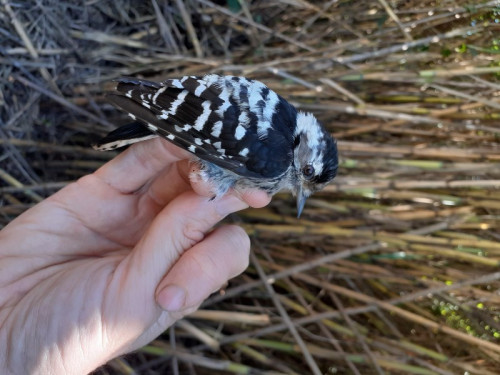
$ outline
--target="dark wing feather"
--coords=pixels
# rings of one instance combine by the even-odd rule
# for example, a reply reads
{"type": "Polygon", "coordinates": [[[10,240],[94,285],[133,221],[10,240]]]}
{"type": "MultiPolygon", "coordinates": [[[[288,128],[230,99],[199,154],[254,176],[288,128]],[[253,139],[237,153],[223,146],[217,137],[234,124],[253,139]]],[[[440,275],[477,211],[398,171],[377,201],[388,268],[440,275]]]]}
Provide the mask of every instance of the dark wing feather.
{"type": "Polygon", "coordinates": [[[225,77],[210,75],[203,78],[195,77],[184,77],[180,79],[171,79],[158,83],[126,77],[118,80],[117,93],[109,96],[110,100],[134,118],[143,122],[148,130],[167,139],[178,146],[191,152],[202,159],[246,177],[265,178],[274,178],[284,173],[292,163],[293,130],[296,110],[284,100],[259,82],[237,77],[225,77]]]}
{"type": "Polygon", "coordinates": [[[132,144],[156,137],[156,135],[149,130],[140,122],[133,122],[122,126],[114,130],[101,139],[97,143],[92,145],[93,148],[100,151],[108,151],[123,147],[132,144]]]}
{"type": "Polygon", "coordinates": [[[176,125],[179,126],[179,122],[172,120],[171,122],[160,119],[149,109],[129,98],[121,95],[109,94],[107,97],[110,102],[132,115],[136,119],[141,121],[146,125],[145,129],[151,134],[156,134],[168,140],[174,144],[193,153],[202,159],[212,162],[223,168],[233,170],[240,167],[240,163],[236,164],[234,161],[222,159],[218,157],[216,151],[206,147],[201,147],[194,142],[194,137],[184,132],[180,134],[171,129],[176,125]],[[190,146],[194,147],[194,151],[189,149],[190,146]]]}

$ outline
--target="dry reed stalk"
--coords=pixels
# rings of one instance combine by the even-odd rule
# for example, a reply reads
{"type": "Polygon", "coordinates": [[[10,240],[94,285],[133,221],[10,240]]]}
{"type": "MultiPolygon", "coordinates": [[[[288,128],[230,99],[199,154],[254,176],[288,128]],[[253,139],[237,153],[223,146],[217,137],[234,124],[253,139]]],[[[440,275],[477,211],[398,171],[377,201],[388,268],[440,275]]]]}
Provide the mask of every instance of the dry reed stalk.
{"type": "Polygon", "coordinates": [[[106,103],[104,93],[113,87],[109,81],[125,74],[159,80],[174,76],[214,73],[240,75],[261,80],[303,110],[312,111],[338,139],[341,160],[338,179],[308,201],[302,219],[296,219],[291,196],[279,193],[265,209],[245,211],[229,219],[243,226],[253,239],[254,256],[247,272],[204,303],[203,308],[136,354],[117,359],[96,373],[177,373],[294,374],[335,372],[356,374],[389,373],[419,374],[496,373],[500,365],[500,295],[500,234],[500,167],[498,2],[456,0],[445,5],[429,1],[387,2],[278,0],[270,2],[236,0],[223,5],[207,0],[132,2],[89,2],[84,6],[67,1],[39,2],[1,0],[0,68],[1,226],[7,223],[35,203],[101,165],[116,154],[94,152],[89,143],[126,120],[106,103]]]}

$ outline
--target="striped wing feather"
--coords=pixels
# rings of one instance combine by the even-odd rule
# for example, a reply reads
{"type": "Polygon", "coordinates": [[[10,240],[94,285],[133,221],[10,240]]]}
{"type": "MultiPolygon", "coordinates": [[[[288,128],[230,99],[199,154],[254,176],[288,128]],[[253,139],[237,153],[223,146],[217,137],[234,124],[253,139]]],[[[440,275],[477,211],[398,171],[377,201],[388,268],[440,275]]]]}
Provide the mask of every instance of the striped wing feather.
{"type": "Polygon", "coordinates": [[[201,114],[200,110],[205,98],[213,99],[210,106],[219,104],[220,100],[216,93],[205,93],[203,98],[194,95],[182,88],[176,87],[179,80],[167,80],[164,85],[149,81],[126,78],[119,80],[117,87],[117,94],[109,94],[108,98],[112,103],[131,115],[136,119],[142,121],[149,131],[166,139],[178,146],[191,152],[202,159],[213,163],[223,168],[235,171],[241,170],[244,166],[244,161],[241,157],[237,158],[224,157],[212,143],[213,138],[202,129],[197,131],[192,126],[201,114]],[[168,111],[174,103],[177,109],[175,113],[169,114],[168,111]],[[185,129],[188,124],[189,130],[178,131],[178,129],[185,129]]]}
{"type": "Polygon", "coordinates": [[[131,78],[118,79],[117,92],[109,95],[110,101],[136,119],[142,121],[149,131],[165,138],[176,145],[191,152],[202,159],[246,177],[275,177],[285,172],[292,160],[290,122],[294,114],[294,108],[262,84],[250,85],[247,79],[244,85],[234,81],[241,78],[210,75],[204,78],[194,77],[184,77],[180,79],[172,79],[159,83],[131,78]],[[273,96],[273,108],[266,108],[265,100],[270,92],[273,96]],[[288,110],[276,117],[278,105],[284,106],[288,110]]]}

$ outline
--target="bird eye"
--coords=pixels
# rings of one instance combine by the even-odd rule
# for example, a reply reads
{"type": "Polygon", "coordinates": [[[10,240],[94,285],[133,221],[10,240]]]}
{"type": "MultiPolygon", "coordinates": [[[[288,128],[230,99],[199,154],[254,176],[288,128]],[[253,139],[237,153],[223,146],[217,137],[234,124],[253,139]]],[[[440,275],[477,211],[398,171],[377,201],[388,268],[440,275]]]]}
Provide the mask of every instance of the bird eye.
{"type": "Polygon", "coordinates": [[[306,165],[302,170],[302,172],[304,176],[305,177],[309,179],[309,178],[313,177],[315,170],[313,166],[311,165],[306,165]]]}

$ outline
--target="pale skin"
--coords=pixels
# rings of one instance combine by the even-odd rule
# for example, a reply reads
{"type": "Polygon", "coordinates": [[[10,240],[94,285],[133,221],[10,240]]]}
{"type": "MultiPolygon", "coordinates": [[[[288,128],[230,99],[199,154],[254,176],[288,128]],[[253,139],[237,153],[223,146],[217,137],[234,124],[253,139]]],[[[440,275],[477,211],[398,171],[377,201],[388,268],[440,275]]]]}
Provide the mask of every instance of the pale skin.
{"type": "Polygon", "coordinates": [[[231,192],[218,199],[209,200],[210,187],[197,179],[190,181],[189,175],[193,165],[187,161],[189,154],[161,139],[155,139],[134,145],[94,173],[68,186],[21,215],[0,232],[0,366],[3,374],[84,374],[90,372],[111,359],[139,348],[154,339],[177,320],[196,309],[204,299],[246,268],[250,245],[249,238],[241,228],[232,225],[214,226],[227,215],[250,206],[263,207],[271,200],[263,191],[231,192]]]}

